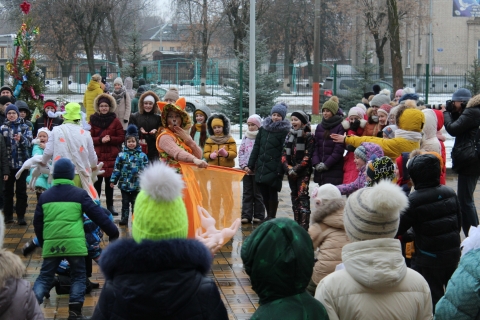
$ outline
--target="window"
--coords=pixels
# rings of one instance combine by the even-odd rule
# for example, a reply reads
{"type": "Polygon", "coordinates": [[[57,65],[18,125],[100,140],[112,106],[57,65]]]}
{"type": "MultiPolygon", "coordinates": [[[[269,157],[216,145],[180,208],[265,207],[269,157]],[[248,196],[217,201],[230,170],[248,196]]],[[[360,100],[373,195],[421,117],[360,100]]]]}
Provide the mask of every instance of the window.
{"type": "Polygon", "coordinates": [[[5,49],[6,48],[2,47],[0,49],[0,58],[3,59],[5,58],[5,49]]]}
{"type": "Polygon", "coordinates": [[[409,40],[407,40],[407,55],[406,68],[410,68],[411,60],[411,41],[409,40]]]}
{"type": "Polygon", "coordinates": [[[174,47],[170,47],[170,51],[175,51],[174,47]]]}
{"type": "Polygon", "coordinates": [[[480,59],[480,40],[478,40],[477,45],[477,58],[480,59]]]}

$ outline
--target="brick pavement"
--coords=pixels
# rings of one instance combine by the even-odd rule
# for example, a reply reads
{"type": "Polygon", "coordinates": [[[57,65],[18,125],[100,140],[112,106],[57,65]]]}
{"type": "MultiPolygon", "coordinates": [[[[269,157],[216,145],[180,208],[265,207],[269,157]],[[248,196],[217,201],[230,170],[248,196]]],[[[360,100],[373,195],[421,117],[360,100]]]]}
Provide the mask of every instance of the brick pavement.
{"type": "MultiPolygon", "coordinates": [[[[221,292],[222,298],[227,308],[230,319],[249,319],[258,306],[258,297],[252,289],[249,278],[244,269],[240,254],[241,247],[243,240],[255,229],[255,225],[243,225],[231,241],[224,246],[220,252],[215,255],[210,276],[214,279],[221,292]]],[[[31,256],[24,259],[21,253],[21,249],[28,240],[34,237],[32,221],[36,200],[34,193],[29,195],[29,205],[26,217],[28,226],[6,225],[5,247],[19,255],[27,267],[25,278],[33,283],[38,275],[41,265],[41,255],[39,249],[31,256]]],[[[68,315],[68,295],[56,295],[55,290],[52,290],[50,299],[46,299],[42,307],[46,319],[66,319],[68,315]]],[[[280,199],[279,210],[277,216],[293,218],[290,201],[288,182],[284,181],[280,199]]],[[[87,316],[91,315],[100,295],[101,289],[97,289],[86,295],[83,313],[87,316]]],[[[98,266],[94,264],[92,281],[99,282],[103,287],[104,279],[98,266]]],[[[120,212],[121,197],[117,188],[115,194],[115,209],[120,212]]],[[[455,175],[450,175],[446,184],[455,189],[457,181],[455,175]]],[[[128,237],[128,229],[119,226],[121,237],[128,237]]],[[[475,193],[475,201],[478,207],[480,204],[480,187],[475,193]]],[[[118,216],[115,221],[118,225],[118,216]]],[[[105,241],[104,246],[109,244],[105,241]]]]}

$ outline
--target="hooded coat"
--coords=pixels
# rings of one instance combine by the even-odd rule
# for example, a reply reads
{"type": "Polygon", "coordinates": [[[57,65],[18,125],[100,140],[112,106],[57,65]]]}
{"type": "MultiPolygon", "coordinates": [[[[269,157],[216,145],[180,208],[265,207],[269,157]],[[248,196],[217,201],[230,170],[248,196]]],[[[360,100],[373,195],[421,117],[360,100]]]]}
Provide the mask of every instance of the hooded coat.
{"type": "Polygon", "coordinates": [[[110,177],[112,174],[116,158],[121,149],[122,144],[125,139],[124,130],[122,124],[116,116],[115,111],[117,106],[114,98],[110,94],[103,93],[95,98],[94,103],[94,107],[95,113],[90,118],[91,129],[90,131],[98,161],[104,163],[103,170],[106,172],[101,176],[110,177]],[[111,106],[108,113],[104,115],[99,113],[99,105],[98,100],[103,97],[109,99],[111,106]],[[110,141],[105,143],[101,141],[106,135],[110,135],[110,141]]]}
{"type": "MultiPolygon", "coordinates": [[[[147,91],[140,96],[138,105],[139,111],[135,113],[130,116],[129,124],[133,124],[136,125],[140,132],[140,128],[143,128],[147,133],[154,129],[158,130],[161,125],[161,119],[159,114],[159,110],[156,102],[160,101],[159,97],[152,91],[147,91]],[[154,97],[155,101],[153,108],[151,112],[145,112],[143,105],[144,98],[150,95],[154,97]]],[[[150,162],[158,160],[158,152],[156,146],[156,135],[149,135],[151,134],[144,135],[140,133],[140,140],[141,139],[145,139],[148,149],[147,155],[150,162]]]]}
{"type": "Polygon", "coordinates": [[[277,122],[273,122],[270,115],[264,120],[255,140],[255,143],[248,162],[249,169],[255,172],[255,182],[261,184],[267,185],[273,188],[276,188],[279,193],[281,191],[284,172],[282,165],[281,160],[285,139],[290,129],[291,125],[289,121],[285,119],[277,122]]]}
{"type": "Polygon", "coordinates": [[[86,120],[88,121],[90,120],[90,116],[95,113],[94,106],[94,99],[99,95],[104,93],[103,89],[101,87],[100,82],[94,81],[96,80],[91,79],[87,87],[87,89],[84,95],[83,101],[83,105],[86,111],[86,120]]]}
{"type": "Polygon", "coordinates": [[[413,319],[418,320],[432,320],[432,305],[429,287],[423,276],[406,266],[402,253],[400,240],[381,238],[356,242],[345,245],[342,250],[342,259],[345,269],[334,272],[323,279],[317,287],[315,297],[325,306],[330,320],[348,319],[393,320],[413,319]]]}
{"type": "Polygon", "coordinates": [[[135,90],[133,90],[133,81],[131,77],[126,77],[124,81],[124,86],[128,95],[129,95],[130,99],[130,100],[134,99],[135,95],[135,90]]]}
{"type": "MultiPolygon", "coordinates": [[[[444,125],[446,130],[451,136],[455,137],[455,141],[453,149],[457,147],[465,144],[469,141],[473,140],[480,125],[480,95],[476,95],[470,99],[465,109],[461,113],[453,112],[444,112],[444,125]]],[[[455,157],[452,149],[452,169],[459,174],[466,175],[480,175],[480,159],[476,158],[469,163],[463,163],[458,161],[455,157]]]]}
{"type": "Polygon", "coordinates": [[[207,275],[211,267],[212,256],[205,246],[196,240],[178,239],[157,241],[143,240],[140,244],[131,239],[126,240],[122,239],[108,246],[103,253],[99,263],[106,280],[93,315],[92,319],[142,319],[146,320],[163,319],[196,319],[227,320],[228,316],[215,282],[207,275]]]}
{"type": "Polygon", "coordinates": [[[241,256],[247,273],[250,277],[252,288],[258,295],[260,307],[256,311],[251,319],[314,319],[319,320],[328,319],[324,307],[305,291],[311,277],[314,263],[312,242],[306,231],[293,220],[285,218],[277,218],[264,223],[247,238],[242,246],[241,256]]]}
{"type": "Polygon", "coordinates": [[[4,249],[0,249],[0,320],[22,319],[35,320],[43,320],[44,316],[37,301],[31,285],[29,281],[21,279],[25,271],[25,267],[19,257],[13,253],[4,249]]]}
{"type": "Polygon", "coordinates": [[[440,143],[437,137],[437,118],[434,111],[430,109],[426,109],[422,110],[425,116],[425,124],[423,130],[423,135],[421,143],[421,149],[428,151],[435,152],[441,155],[441,148],[440,143]]]}
{"type": "Polygon", "coordinates": [[[228,167],[234,168],[235,164],[235,159],[237,156],[237,147],[235,139],[230,135],[230,120],[223,114],[218,113],[208,118],[207,123],[208,132],[210,137],[206,141],[203,152],[203,156],[210,165],[214,165],[228,167]],[[223,144],[217,144],[211,137],[215,136],[212,126],[212,121],[215,119],[221,119],[223,123],[223,136],[230,136],[228,140],[223,144]],[[228,155],[225,157],[217,156],[216,159],[211,159],[210,156],[212,152],[216,152],[223,147],[227,151],[228,155]]]}

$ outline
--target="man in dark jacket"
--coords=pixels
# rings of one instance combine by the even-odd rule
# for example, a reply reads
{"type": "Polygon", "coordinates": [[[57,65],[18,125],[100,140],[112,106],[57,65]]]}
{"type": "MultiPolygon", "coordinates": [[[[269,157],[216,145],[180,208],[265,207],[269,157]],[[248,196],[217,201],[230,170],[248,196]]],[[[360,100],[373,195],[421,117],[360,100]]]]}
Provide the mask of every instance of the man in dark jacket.
{"type": "Polygon", "coordinates": [[[69,304],[69,319],[82,319],[82,310],[86,285],[85,256],[87,256],[87,250],[83,225],[83,212],[107,233],[111,241],[119,237],[118,229],[104,212],[102,208],[95,203],[85,190],[74,186],[73,180],[75,173],[75,168],[70,159],[62,158],[55,162],[54,166],[52,187],[43,193],[39,199],[35,212],[33,223],[36,236],[42,249],[42,255],[44,259],[40,272],[33,289],[40,305],[44,297],[51,289],[56,269],[64,257],[69,261],[71,281],[69,304]]]}
{"type": "Polygon", "coordinates": [[[407,167],[415,189],[409,196],[409,207],[400,217],[400,225],[397,235],[402,235],[412,226],[415,234],[415,249],[416,255],[415,268],[425,279],[430,287],[434,309],[437,302],[444,294],[444,288],[455,270],[460,259],[460,238],[461,216],[460,205],[454,190],[449,187],[440,184],[440,178],[441,168],[439,159],[434,154],[424,154],[416,156],[409,160],[407,167]]]}
{"type": "Polygon", "coordinates": [[[457,193],[461,208],[462,214],[462,229],[466,237],[471,226],[478,226],[479,222],[473,196],[480,174],[480,160],[475,157],[471,159],[460,159],[466,152],[454,152],[474,139],[480,124],[480,94],[472,98],[469,90],[460,87],[452,96],[452,102],[444,111],[444,125],[446,130],[451,136],[455,137],[455,143],[452,152],[452,169],[458,173],[457,193]]]}

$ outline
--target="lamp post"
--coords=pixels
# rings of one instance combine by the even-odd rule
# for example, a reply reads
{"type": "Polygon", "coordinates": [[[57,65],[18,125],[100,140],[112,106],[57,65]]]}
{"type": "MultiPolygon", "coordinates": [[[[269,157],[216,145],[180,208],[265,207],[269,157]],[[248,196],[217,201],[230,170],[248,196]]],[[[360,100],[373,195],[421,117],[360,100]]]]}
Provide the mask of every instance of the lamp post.
{"type": "Polygon", "coordinates": [[[320,39],[320,16],[321,0],[315,0],[315,6],[314,35],[314,65],[313,69],[312,100],[312,114],[319,114],[320,92],[320,39]]]}
{"type": "Polygon", "coordinates": [[[255,27],[255,0],[250,0],[250,33],[249,68],[249,115],[252,115],[256,113],[256,107],[255,74],[256,70],[255,65],[255,32],[256,34],[255,27]]]}

